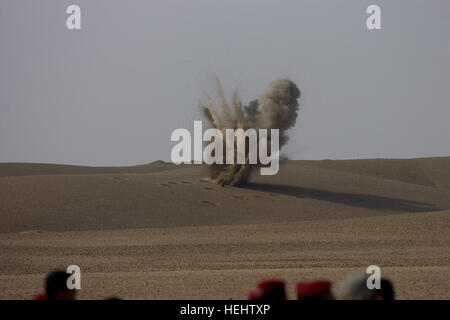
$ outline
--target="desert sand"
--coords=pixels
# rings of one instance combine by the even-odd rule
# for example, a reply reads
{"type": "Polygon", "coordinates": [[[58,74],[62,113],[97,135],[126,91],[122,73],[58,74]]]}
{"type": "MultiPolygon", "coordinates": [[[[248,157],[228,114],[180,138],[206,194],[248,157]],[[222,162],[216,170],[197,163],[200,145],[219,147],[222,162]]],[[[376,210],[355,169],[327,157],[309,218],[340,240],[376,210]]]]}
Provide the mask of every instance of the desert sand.
{"type": "Polygon", "coordinates": [[[132,167],[88,167],[42,164],[0,163],[0,299],[28,299],[42,291],[44,278],[47,272],[74,264],[81,267],[80,299],[101,299],[113,296],[130,299],[245,299],[248,291],[262,278],[275,277],[288,280],[288,294],[293,300],[295,281],[322,278],[338,281],[352,271],[364,271],[371,264],[379,265],[383,276],[393,280],[398,299],[450,299],[450,156],[441,158],[299,161],[285,161],[276,176],[254,176],[245,188],[224,187],[201,180],[207,175],[202,165],[177,166],[161,162],[132,167]]]}

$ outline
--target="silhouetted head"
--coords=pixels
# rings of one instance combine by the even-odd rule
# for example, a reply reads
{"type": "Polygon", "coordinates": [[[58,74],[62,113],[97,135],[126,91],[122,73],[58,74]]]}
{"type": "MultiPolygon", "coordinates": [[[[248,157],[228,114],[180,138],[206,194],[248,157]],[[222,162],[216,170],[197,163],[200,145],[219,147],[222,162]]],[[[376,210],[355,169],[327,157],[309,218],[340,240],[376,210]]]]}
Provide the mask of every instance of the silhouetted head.
{"type": "Polygon", "coordinates": [[[276,279],[269,279],[258,283],[258,289],[250,292],[248,296],[248,300],[286,300],[286,296],[285,287],[284,281],[276,279]]]}
{"type": "Polygon", "coordinates": [[[331,282],[327,280],[313,280],[315,281],[303,282],[298,282],[296,287],[297,297],[298,300],[332,300],[333,296],[331,293],[331,282]]]}
{"type": "Polygon", "coordinates": [[[381,288],[377,290],[375,299],[378,300],[383,300],[390,301],[394,300],[395,296],[395,292],[392,284],[389,280],[385,279],[381,279],[380,284],[381,288]]]}
{"type": "Polygon", "coordinates": [[[49,300],[76,300],[76,289],[69,289],[67,286],[67,281],[70,275],[64,271],[58,271],[54,271],[49,274],[46,278],[45,283],[45,288],[47,296],[49,300]]]}

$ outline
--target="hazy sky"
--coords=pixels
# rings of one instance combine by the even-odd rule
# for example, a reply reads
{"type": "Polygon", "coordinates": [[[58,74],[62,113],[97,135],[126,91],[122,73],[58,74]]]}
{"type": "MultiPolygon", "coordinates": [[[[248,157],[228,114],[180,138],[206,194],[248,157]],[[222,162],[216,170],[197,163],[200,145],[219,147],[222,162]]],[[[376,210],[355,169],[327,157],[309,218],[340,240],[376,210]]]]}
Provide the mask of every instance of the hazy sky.
{"type": "Polygon", "coordinates": [[[236,87],[244,103],[255,98],[277,77],[288,77],[297,83],[302,92],[300,114],[296,127],[290,131],[290,142],[283,151],[291,159],[321,159],[446,156],[450,155],[450,0],[335,1],[227,0],[168,0],[122,1],[102,0],[41,1],[1,0],[0,5],[0,162],[41,162],[92,165],[127,165],[147,163],[158,159],[169,160],[171,147],[170,136],[172,130],[182,127],[192,130],[194,119],[202,119],[197,102],[214,92],[214,76],[218,74],[229,96],[236,87]],[[366,26],[366,7],[374,3],[381,7],[382,30],[369,31],[366,26]],[[67,30],[65,9],[71,4],[80,5],[82,12],[81,30],[67,30]]]}

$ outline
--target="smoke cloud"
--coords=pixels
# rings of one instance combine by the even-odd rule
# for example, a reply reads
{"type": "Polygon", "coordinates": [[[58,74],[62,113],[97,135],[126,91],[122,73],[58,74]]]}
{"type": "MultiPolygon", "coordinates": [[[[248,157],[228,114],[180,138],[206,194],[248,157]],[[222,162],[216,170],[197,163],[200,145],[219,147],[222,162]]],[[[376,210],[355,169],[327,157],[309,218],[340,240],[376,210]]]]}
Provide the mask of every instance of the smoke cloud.
{"type": "MultiPolygon", "coordinates": [[[[218,96],[216,103],[212,99],[208,97],[206,106],[201,106],[205,117],[211,125],[211,126],[221,131],[223,136],[224,141],[223,145],[233,145],[236,151],[236,139],[233,141],[226,141],[225,129],[242,129],[246,130],[250,128],[259,129],[279,129],[280,141],[280,148],[287,143],[288,139],[286,131],[295,125],[299,108],[298,100],[301,94],[296,84],[288,79],[278,79],[271,83],[266,91],[262,93],[258,99],[250,102],[247,106],[243,106],[240,100],[234,94],[232,102],[232,109],[227,103],[222,86],[218,78],[217,80],[218,96]]],[[[245,164],[223,164],[214,164],[209,166],[210,176],[211,180],[222,185],[232,185],[236,186],[245,184],[249,179],[251,172],[261,164],[250,164],[247,152],[245,164]]]]}

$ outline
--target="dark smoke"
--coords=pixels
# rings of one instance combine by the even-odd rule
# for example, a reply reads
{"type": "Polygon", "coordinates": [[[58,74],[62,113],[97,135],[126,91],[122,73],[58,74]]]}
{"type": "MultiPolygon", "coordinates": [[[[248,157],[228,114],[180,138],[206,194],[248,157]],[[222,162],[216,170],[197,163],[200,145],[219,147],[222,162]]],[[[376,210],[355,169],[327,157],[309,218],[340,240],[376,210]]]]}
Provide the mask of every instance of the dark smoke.
{"type": "MultiPolygon", "coordinates": [[[[298,100],[301,94],[296,84],[288,79],[278,79],[271,83],[266,91],[262,93],[258,99],[251,101],[248,105],[243,107],[241,102],[234,97],[233,100],[233,109],[230,108],[225,98],[223,90],[219,80],[217,78],[218,94],[218,98],[215,104],[211,98],[208,98],[207,105],[203,107],[204,116],[210,123],[214,127],[220,130],[225,138],[225,130],[241,128],[245,130],[250,128],[261,129],[279,129],[280,139],[280,148],[287,143],[288,139],[286,131],[295,125],[299,108],[298,100]]],[[[210,174],[211,180],[222,185],[243,185],[248,181],[252,170],[260,165],[258,164],[249,164],[247,155],[245,164],[214,164],[210,166],[210,174]]],[[[224,141],[224,145],[232,143],[236,149],[236,141],[224,141]]]]}

